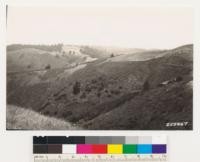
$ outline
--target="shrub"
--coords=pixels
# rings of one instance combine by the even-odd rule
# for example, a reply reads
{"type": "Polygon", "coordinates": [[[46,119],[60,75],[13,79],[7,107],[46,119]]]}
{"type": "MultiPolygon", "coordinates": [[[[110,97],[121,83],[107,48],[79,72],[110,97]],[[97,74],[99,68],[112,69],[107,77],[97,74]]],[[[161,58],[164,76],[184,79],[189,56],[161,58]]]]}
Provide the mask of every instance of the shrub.
{"type": "Polygon", "coordinates": [[[111,96],[111,94],[109,94],[106,96],[110,98],[111,96]]]}
{"type": "Polygon", "coordinates": [[[184,79],[180,76],[178,76],[178,78],[177,76],[175,80],[178,82],[183,80],[184,79]]]}
{"type": "Polygon", "coordinates": [[[45,69],[51,69],[51,65],[49,64],[45,66],[45,69]]]}
{"type": "Polygon", "coordinates": [[[104,85],[100,85],[98,88],[98,91],[102,91],[104,89],[104,85]]]}
{"type": "Polygon", "coordinates": [[[26,67],[30,69],[31,67],[31,65],[29,65],[26,67]]]}
{"type": "Polygon", "coordinates": [[[106,88],[105,93],[108,93],[108,90],[106,88]]]}
{"type": "Polygon", "coordinates": [[[85,91],[89,93],[90,91],[91,93],[91,88],[88,84],[87,86],[86,84],[85,91]]]}
{"type": "Polygon", "coordinates": [[[100,97],[101,95],[100,91],[99,93],[98,91],[97,96],[100,97]]]}
{"type": "Polygon", "coordinates": [[[93,79],[91,81],[92,84],[96,84],[97,82],[97,80],[93,79]]]}
{"type": "Polygon", "coordinates": [[[82,94],[80,97],[82,99],[86,98],[86,96],[85,92],[83,93],[82,94]]]}

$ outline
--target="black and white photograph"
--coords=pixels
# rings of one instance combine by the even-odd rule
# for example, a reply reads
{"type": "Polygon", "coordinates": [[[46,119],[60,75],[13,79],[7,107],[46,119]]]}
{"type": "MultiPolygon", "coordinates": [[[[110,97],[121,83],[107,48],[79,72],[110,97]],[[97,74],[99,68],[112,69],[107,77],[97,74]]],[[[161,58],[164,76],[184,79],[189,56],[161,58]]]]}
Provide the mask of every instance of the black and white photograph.
{"type": "Polygon", "coordinates": [[[180,6],[173,7],[167,6],[106,6],[102,7],[92,6],[42,6],[8,5],[6,15],[6,84],[6,98],[7,102],[6,109],[6,130],[13,130],[193,130],[193,16],[193,8],[180,6]]]}

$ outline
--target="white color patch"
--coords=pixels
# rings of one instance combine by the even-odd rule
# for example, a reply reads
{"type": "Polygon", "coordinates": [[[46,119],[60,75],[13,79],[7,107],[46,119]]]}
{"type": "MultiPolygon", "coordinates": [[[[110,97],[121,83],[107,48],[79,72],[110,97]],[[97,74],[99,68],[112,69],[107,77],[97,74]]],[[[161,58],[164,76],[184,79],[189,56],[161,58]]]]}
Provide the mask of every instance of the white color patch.
{"type": "Polygon", "coordinates": [[[153,136],[152,139],[152,144],[167,144],[167,136],[163,136],[165,135],[161,136],[153,136]]]}
{"type": "Polygon", "coordinates": [[[62,153],[65,154],[76,154],[76,145],[70,144],[65,144],[67,145],[62,145],[62,153]]]}

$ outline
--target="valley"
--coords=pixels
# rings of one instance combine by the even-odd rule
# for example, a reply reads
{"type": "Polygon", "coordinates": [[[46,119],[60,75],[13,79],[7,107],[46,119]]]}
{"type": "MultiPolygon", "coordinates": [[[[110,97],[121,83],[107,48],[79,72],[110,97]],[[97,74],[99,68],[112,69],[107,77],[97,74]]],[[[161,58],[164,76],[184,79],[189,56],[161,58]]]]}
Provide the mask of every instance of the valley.
{"type": "MultiPolygon", "coordinates": [[[[73,125],[79,129],[94,130],[170,130],[174,129],[183,130],[191,130],[193,123],[192,117],[193,111],[192,105],[193,95],[192,80],[193,82],[193,45],[186,45],[178,47],[174,49],[164,50],[131,49],[75,45],[63,45],[59,44],[54,46],[15,46],[7,48],[7,106],[13,105],[19,107],[24,107],[19,111],[32,111],[46,117],[71,123],[73,125]],[[183,127],[165,127],[168,122],[188,122],[189,124],[183,127]]],[[[16,129],[15,125],[13,121],[6,129],[16,129]]],[[[54,126],[45,129],[58,130],[64,128],[54,126]]],[[[74,129],[70,126],[65,129],[74,129]]],[[[22,129],[35,129],[31,127],[22,129]]],[[[10,116],[9,111],[6,116],[10,116]]]]}

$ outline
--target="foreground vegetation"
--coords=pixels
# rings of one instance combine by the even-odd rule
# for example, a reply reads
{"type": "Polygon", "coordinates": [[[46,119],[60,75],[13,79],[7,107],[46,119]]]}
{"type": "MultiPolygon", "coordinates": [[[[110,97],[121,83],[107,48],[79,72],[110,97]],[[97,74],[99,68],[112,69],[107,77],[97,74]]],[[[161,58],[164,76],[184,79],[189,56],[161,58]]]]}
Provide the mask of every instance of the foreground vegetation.
{"type": "Polygon", "coordinates": [[[7,114],[6,118],[7,123],[6,124],[7,129],[20,129],[41,130],[59,130],[74,129],[78,129],[78,127],[74,126],[70,123],[62,120],[51,117],[48,117],[40,114],[31,110],[22,108],[20,107],[9,105],[7,107],[7,114]]]}

